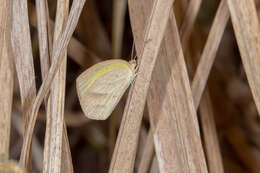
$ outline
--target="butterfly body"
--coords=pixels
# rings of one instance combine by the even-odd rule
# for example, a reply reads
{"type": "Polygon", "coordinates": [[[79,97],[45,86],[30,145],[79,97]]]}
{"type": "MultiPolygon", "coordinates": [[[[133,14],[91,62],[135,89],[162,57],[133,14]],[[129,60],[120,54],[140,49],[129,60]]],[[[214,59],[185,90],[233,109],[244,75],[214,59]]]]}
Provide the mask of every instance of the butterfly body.
{"type": "Polygon", "coordinates": [[[129,86],[133,80],[135,76],[135,68],[136,66],[135,61],[129,62],[122,60],[116,59],[112,59],[114,60],[109,60],[98,63],[88,69],[84,72],[77,78],[76,85],[80,103],[84,113],[87,117],[91,119],[102,120],[107,119],[112,112],[129,86]]]}

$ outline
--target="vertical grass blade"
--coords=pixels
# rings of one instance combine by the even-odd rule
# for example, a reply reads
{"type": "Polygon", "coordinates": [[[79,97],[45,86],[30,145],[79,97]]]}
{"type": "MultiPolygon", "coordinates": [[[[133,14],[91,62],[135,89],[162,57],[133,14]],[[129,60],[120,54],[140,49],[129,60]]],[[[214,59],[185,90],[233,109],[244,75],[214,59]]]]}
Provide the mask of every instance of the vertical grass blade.
{"type": "Polygon", "coordinates": [[[254,0],[239,0],[241,1],[228,0],[228,5],[231,15],[232,22],[235,33],[236,38],[240,52],[243,64],[248,80],[259,115],[260,113],[260,77],[259,79],[260,73],[260,38],[259,31],[260,29],[259,24],[259,20],[258,18],[254,0]]]}
{"type": "Polygon", "coordinates": [[[49,72],[47,76],[44,80],[40,88],[36,98],[33,103],[32,109],[30,109],[30,117],[27,131],[26,129],[24,143],[22,149],[21,158],[21,162],[23,162],[28,159],[29,156],[27,152],[30,148],[32,137],[33,131],[40,106],[45,96],[48,92],[49,90],[54,77],[58,69],[62,63],[62,58],[63,60],[64,56],[61,56],[65,48],[68,46],[70,38],[71,38],[76,26],[79,19],[80,14],[85,2],[85,0],[80,0],[76,1],[73,1],[69,17],[68,18],[64,31],[54,46],[54,48],[52,52],[52,63],[49,72]]]}
{"type": "Polygon", "coordinates": [[[14,74],[13,63],[13,58],[10,52],[10,39],[11,17],[12,1],[6,0],[1,0],[0,13],[0,82],[0,92],[1,90],[0,97],[0,118],[1,122],[0,129],[0,158],[3,154],[4,157],[8,158],[9,154],[10,142],[11,118],[12,109],[13,93],[14,74]]]}
{"type": "Polygon", "coordinates": [[[152,73],[157,57],[164,34],[165,29],[168,22],[169,13],[172,6],[174,0],[156,0],[154,3],[153,10],[151,14],[149,23],[148,23],[146,31],[147,31],[142,44],[143,48],[142,53],[138,62],[139,70],[138,74],[134,83],[130,90],[123,117],[115,148],[110,166],[109,172],[113,173],[122,172],[128,173],[133,172],[133,170],[139,131],[141,123],[144,108],[151,78],[152,73]]]}

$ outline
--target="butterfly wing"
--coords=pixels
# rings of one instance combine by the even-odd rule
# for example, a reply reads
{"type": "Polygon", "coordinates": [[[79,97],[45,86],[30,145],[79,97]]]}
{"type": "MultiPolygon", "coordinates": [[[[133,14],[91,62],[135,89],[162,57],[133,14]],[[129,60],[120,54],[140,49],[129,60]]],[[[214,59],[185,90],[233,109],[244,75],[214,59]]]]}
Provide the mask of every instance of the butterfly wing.
{"type": "MultiPolygon", "coordinates": [[[[91,70],[89,72],[93,73],[92,75],[85,73],[85,76],[89,75],[82,83],[82,80],[77,80],[77,89],[81,106],[85,114],[88,118],[102,120],[106,119],[111,113],[114,109],[117,104],[124,93],[129,86],[133,79],[134,73],[130,68],[121,67],[112,69],[99,76],[100,70],[98,70],[94,74],[91,70]]],[[[111,66],[111,64],[103,65],[101,70],[111,66]]]]}

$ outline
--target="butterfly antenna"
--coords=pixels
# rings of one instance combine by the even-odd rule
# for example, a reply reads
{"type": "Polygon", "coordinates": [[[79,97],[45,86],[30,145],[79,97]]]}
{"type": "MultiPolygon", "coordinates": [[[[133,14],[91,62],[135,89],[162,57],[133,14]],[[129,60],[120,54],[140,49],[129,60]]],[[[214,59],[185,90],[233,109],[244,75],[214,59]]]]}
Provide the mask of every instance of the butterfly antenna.
{"type": "Polygon", "coordinates": [[[133,41],[131,53],[131,62],[133,60],[137,60],[137,55],[135,54],[134,56],[134,53],[136,53],[135,48],[135,46],[134,41],[133,41]]]}

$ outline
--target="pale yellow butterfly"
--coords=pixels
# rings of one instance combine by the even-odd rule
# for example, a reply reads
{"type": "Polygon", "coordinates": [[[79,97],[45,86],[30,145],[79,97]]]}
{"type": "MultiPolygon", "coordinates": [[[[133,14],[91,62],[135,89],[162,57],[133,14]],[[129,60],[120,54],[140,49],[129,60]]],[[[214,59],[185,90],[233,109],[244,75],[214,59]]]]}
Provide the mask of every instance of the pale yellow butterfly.
{"type": "Polygon", "coordinates": [[[77,91],[81,107],[85,115],[90,119],[103,120],[107,119],[114,109],[120,100],[120,99],[135,77],[136,71],[136,61],[134,60],[128,62],[124,60],[116,59],[112,59],[114,60],[109,60],[98,63],[89,68],[85,71],[77,78],[76,83],[77,91]]]}

